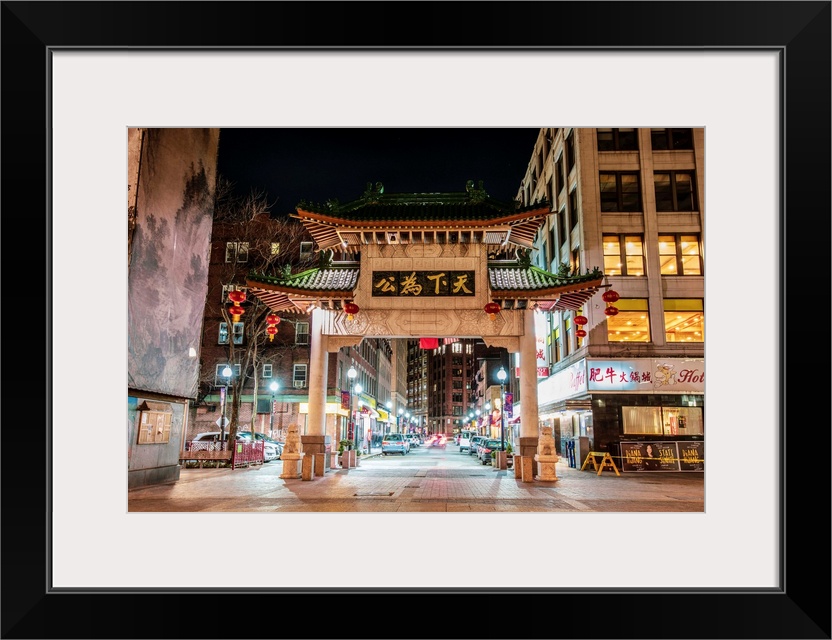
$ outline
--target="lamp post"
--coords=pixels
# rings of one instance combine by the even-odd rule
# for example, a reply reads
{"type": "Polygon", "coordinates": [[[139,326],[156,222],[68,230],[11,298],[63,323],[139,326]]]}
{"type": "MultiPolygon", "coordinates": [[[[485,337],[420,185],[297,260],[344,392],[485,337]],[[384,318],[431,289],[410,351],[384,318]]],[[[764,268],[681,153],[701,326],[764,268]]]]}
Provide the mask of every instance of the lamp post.
{"type": "Polygon", "coordinates": [[[507,373],[502,365],[500,369],[497,373],[497,377],[500,382],[501,388],[501,409],[500,413],[501,419],[500,429],[501,435],[501,451],[505,451],[505,382],[507,377],[507,373]]]}
{"type": "Polygon", "coordinates": [[[388,421],[386,425],[382,434],[382,438],[384,434],[390,432],[391,419],[390,415],[392,411],[392,403],[389,399],[386,403],[386,407],[388,412],[388,421]]]}
{"type": "Polygon", "coordinates": [[[274,424],[275,400],[275,394],[278,389],[279,385],[275,380],[270,383],[270,389],[272,393],[271,400],[270,418],[270,422],[269,437],[274,438],[273,428],[274,424]]]}
{"type": "MultiPolygon", "coordinates": [[[[356,422],[361,412],[362,400],[358,397],[357,401],[356,418],[356,422]]],[[[355,393],[359,397],[363,390],[362,386],[359,382],[354,385],[355,393]]],[[[357,424],[354,431],[354,445],[357,446],[358,439],[357,424]]]]}
{"type": "Polygon", "coordinates": [[[357,376],[357,372],[354,366],[351,366],[348,371],[347,374],[350,384],[349,407],[348,433],[347,438],[352,443],[354,439],[354,424],[353,401],[353,395],[355,383],[354,382],[357,376]]]}
{"type": "Polygon", "coordinates": [[[228,393],[228,385],[232,374],[232,370],[227,364],[223,369],[221,373],[224,380],[222,399],[221,431],[221,442],[222,444],[225,440],[226,410],[227,397],[228,393]]]}
{"type": "Polygon", "coordinates": [[[398,417],[396,425],[397,427],[397,432],[402,432],[403,417],[404,409],[400,407],[398,410],[398,417]]]}
{"type": "MultiPolygon", "coordinates": [[[[491,406],[490,402],[486,402],[484,406],[484,409],[488,418],[488,419],[487,426],[488,424],[487,432],[490,436],[491,418],[491,406]]],[[[484,435],[481,432],[480,435],[484,435]]]]}

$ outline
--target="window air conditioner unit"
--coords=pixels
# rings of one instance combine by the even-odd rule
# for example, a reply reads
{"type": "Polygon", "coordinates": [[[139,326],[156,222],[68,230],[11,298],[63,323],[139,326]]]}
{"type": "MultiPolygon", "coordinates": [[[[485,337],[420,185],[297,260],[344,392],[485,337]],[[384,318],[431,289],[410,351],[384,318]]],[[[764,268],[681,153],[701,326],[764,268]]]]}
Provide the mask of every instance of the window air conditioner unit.
{"type": "Polygon", "coordinates": [[[306,386],[305,385],[304,381],[295,380],[293,383],[294,388],[303,388],[306,386]]]}

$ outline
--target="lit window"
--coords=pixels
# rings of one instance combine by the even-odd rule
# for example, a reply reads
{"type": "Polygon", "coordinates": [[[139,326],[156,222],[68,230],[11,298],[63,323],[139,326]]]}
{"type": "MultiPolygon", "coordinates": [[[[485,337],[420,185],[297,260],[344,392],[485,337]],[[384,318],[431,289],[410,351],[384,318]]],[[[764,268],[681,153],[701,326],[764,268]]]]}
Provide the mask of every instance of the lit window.
{"type": "Polygon", "coordinates": [[[272,256],[274,256],[279,255],[280,251],[280,243],[278,242],[272,242],[270,245],[270,252],[272,256]]]}
{"type": "Polygon", "coordinates": [[[648,308],[648,299],[626,299],[622,298],[612,304],[620,311],[616,316],[607,316],[607,333],[609,342],[650,342],[650,334],[648,308]]]}
{"type": "Polygon", "coordinates": [[[644,261],[644,254],[642,236],[638,235],[603,235],[604,273],[609,276],[645,276],[644,261]]]}
{"type": "Polygon", "coordinates": [[[662,235],[658,236],[660,262],[662,275],[696,276],[702,275],[702,265],[699,234],[675,234],[673,235],[662,235]]]}
{"type": "Polygon", "coordinates": [[[666,341],[675,343],[686,342],[696,343],[704,342],[704,304],[702,299],[665,299],[663,302],[665,331],[666,341]]]}
{"type": "Polygon", "coordinates": [[[272,378],[273,373],[272,364],[264,364],[263,367],[262,377],[265,379],[269,379],[272,378]]]}
{"type": "Polygon", "coordinates": [[[218,344],[229,344],[229,339],[228,326],[226,322],[219,322],[219,329],[218,344]]]}

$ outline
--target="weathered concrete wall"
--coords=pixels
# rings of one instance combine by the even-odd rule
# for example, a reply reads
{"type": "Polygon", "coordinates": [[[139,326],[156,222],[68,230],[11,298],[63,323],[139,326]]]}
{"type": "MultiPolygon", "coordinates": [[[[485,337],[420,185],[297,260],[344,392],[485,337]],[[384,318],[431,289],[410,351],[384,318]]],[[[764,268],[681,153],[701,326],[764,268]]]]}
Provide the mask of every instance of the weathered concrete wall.
{"type": "Polygon", "coordinates": [[[178,460],[190,400],[196,397],[198,385],[200,337],[207,285],[219,134],[219,129],[130,129],[128,135],[128,473],[130,488],[173,481],[179,478],[178,460]],[[138,444],[137,406],[143,398],[170,403],[173,412],[170,439],[167,443],[138,444]]]}

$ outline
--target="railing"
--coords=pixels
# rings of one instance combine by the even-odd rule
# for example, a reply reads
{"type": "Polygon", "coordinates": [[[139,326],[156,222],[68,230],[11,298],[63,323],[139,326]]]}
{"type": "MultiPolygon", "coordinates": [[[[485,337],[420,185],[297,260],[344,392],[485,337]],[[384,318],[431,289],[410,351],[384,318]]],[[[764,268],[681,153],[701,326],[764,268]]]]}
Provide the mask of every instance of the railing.
{"type": "Polygon", "coordinates": [[[230,462],[233,470],[239,466],[247,466],[253,464],[261,464],[265,462],[263,442],[235,442],[233,447],[230,451],[227,442],[211,441],[185,441],[185,451],[180,453],[180,462],[191,461],[198,461],[201,469],[205,461],[230,462]]]}

